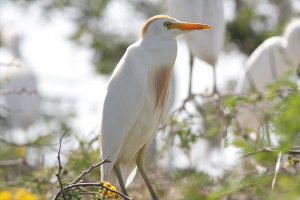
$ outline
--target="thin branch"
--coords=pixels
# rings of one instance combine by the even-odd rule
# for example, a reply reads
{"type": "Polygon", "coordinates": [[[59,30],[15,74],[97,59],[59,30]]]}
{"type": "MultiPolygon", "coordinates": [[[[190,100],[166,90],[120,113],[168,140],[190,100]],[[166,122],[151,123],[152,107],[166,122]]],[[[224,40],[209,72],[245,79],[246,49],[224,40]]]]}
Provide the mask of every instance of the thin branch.
{"type": "Polygon", "coordinates": [[[90,166],[88,170],[82,172],[80,176],[74,180],[68,185],[71,185],[77,183],[87,174],[90,173],[91,169],[92,171],[93,169],[98,167],[105,163],[107,163],[111,162],[108,158],[107,156],[104,160],[98,163],[91,166],[90,166]]]}
{"type": "Polygon", "coordinates": [[[88,194],[93,195],[97,194],[97,192],[93,192],[85,190],[79,187],[78,186],[78,190],[82,191],[79,193],[82,194],[88,194]]]}
{"type": "MultiPolygon", "coordinates": [[[[247,157],[260,152],[279,152],[279,148],[277,147],[265,147],[260,149],[259,149],[255,151],[250,152],[243,155],[242,157],[247,157]]],[[[286,152],[283,153],[292,154],[300,154],[300,149],[297,149],[300,147],[296,146],[294,147],[293,147],[286,152]]]]}
{"type": "Polygon", "coordinates": [[[7,186],[15,186],[20,184],[20,182],[18,181],[6,181],[5,184],[7,186]]]}
{"type": "Polygon", "coordinates": [[[75,184],[71,184],[65,187],[60,191],[56,194],[56,196],[51,200],[57,200],[60,195],[63,192],[61,191],[67,190],[74,187],[88,187],[92,186],[101,187],[106,189],[119,195],[125,199],[126,200],[132,200],[134,199],[130,198],[127,196],[118,191],[114,190],[109,187],[103,185],[103,183],[77,183],[75,184]]]}
{"type": "MultiPolygon", "coordinates": [[[[16,147],[20,146],[31,147],[39,147],[42,145],[41,144],[37,144],[37,143],[39,140],[40,139],[44,137],[45,136],[41,136],[37,138],[33,141],[30,141],[26,143],[20,144],[18,144],[14,142],[5,140],[6,139],[0,138],[0,143],[3,143],[7,145],[16,147]]],[[[50,145],[49,146],[52,144],[42,144],[44,146],[50,145]]]]}
{"type": "MultiPolygon", "coordinates": [[[[78,183],[86,174],[90,173],[93,169],[98,167],[106,163],[112,162],[108,159],[108,157],[107,156],[104,160],[94,165],[90,166],[88,170],[82,172],[80,176],[74,180],[68,185],[64,187],[63,188],[61,184],[61,189],[55,196],[52,200],[57,200],[61,194],[64,195],[65,190],[67,190],[71,188],[76,187],[80,189],[84,194],[88,194],[89,192],[90,191],[85,191],[79,188],[81,187],[95,186],[102,187],[121,196],[122,197],[127,200],[134,200],[117,191],[103,185],[103,183],[78,183]]],[[[60,178],[58,174],[57,176],[60,178]]],[[[89,194],[93,194],[95,193],[91,193],[89,194]]],[[[60,173],[61,172],[57,173],[60,174],[60,173]]],[[[59,151],[60,153],[60,150],[59,151]]],[[[61,165],[60,166],[61,168],[61,165]]]]}
{"type": "Polygon", "coordinates": [[[274,189],[277,178],[278,173],[280,168],[281,159],[282,155],[282,152],[279,152],[277,162],[276,164],[274,176],[272,182],[272,187],[271,185],[272,191],[274,189]]]}
{"type": "Polygon", "coordinates": [[[21,158],[17,159],[11,160],[1,161],[0,162],[0,167],[7,167],[16,165],[20,165],[25,164],[25,160],[21,158]]]}
{"type": "Polygon", "coordinates": [[[62,142],[62,140],[65,135],[70,129],[69,129],[60,137],[59,144],[59,148],[57,157],[58,161],[59,167],[58,173],[56,175],[58,179],[60,187],[60,191],[51,199],[53,200],[57,200],[61,194],[65,200],[66,200],[65,192],[69,189],[75,187],[79,188],[80,189],[83,193],[84,194],[94,194],[93,192],[85,191],[81,189],[80,188],[81,187],[95,186],[102,187],[121,196],[122,197],[127,200],[132,200],[132,199],[121,193],[117,191],[103,185],[103,183],[78,183],[82,178],[93,170],[93,169],[98,167],[106,163],[112,162],[107,157],[102,161],[89,167],[87,170],[82,172],[79,177],[78,177],[69,184],[67,186],[63,187],[63,186],[60,175],[61,175],[62,167],[60,157],[62,142]]]}
{"type": "Polygon", "coordinates": [[[24,94],[30,94],[28,95],[38,94],[37,90],[33,89],[35,90],[29,90],[25,88],[20,88],[22,89],[12,89],[0,90],[0,95],[10,95],[15,94],[19,95],[24,94]]]}
{"type": "Polygon", "coordinates": [[[60,187],[62,192],[63,199],[66,200],[65,194],[63,188],[63,186],[60,175],[61,175],[62,168],[60,156],[61,151],[62,141],[63,137],[69,132],[70,128],[69,129],[68,128],[60,138],[59,141],[59,148],[57,157],[58,161],[59,167],[58,173],[56,175],[59,182],[60,187]]]}
{"type": "Polygon", "coordinates": [[[16,67],[20,68],[21,67],[21,63],[16,62],[12,61],[13,62],[6,63],[2,63],[1,61],[0,66],[1,68],[2,66],[5,67],[16,67]]]}

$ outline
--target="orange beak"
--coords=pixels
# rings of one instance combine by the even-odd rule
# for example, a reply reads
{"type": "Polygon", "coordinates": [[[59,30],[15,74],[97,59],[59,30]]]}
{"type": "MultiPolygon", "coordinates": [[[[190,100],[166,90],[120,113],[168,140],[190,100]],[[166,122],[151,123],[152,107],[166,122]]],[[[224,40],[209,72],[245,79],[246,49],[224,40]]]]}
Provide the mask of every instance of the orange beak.
{"type": "Polygon", "coordinates": [[[196,30],[207,29],[212,28],[212,26],[204,24],[196,23],[191,23],[183,22],[179,22],[181,23],[176,23],[172,24],[172,27],[170,28],[176,28],[183,31],[187,31],[196,30]]]}

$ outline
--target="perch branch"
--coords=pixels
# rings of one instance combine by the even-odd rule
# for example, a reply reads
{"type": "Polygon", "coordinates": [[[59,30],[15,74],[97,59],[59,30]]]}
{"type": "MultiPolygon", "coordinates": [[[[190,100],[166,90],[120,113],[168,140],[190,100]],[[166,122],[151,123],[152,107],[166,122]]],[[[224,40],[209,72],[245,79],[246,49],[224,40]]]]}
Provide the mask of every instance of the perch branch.
{"type": "Polygon", "coordinates": [[[21,158],[17,159],[11,160],[0,161],[0,167],[6,167],[10,166],[19,165],[25,164],[25,160],[21,158]]]}
{"type": "MultiPolygon", "coordinates": [[[[277,152],[279,151],[278,147],[266,147],[259,149],[255,151],[244,154],[242,157],[247,157],[260,152],[277,152]]],[[[284,153],[291,154],[300,154],[300,149],[297,149],[300,147],[296,146],[294,147],[293,147],[286,152],[284,153]]]]}
{"type": "Polygon", "coordinates": [[[111,162],[108,158],[107,156],[104,160],[98,163],[91,166],[90,166],[88,170],[82,172],[79,177],[74,180],[69,184],[71,185],[77,183],[87,174],[90,173],[91,169],[92,171],[93,169],[98,167],[105,163],[107,163],[111,162]]]}
{"type": "Polygon", "coordinates": [[[60,195],[63,192],[61,191],[67,190],[74,187],[88,187],[92,186],[101,187],[106,189],[119,195],[125,199],[126,200],[132,200],[134,199],[130,198],[127,196],[118,191],[114,190],[109,187],[104,186],[103,183],[77,183],[75,184],[71,184],[65,187],[60,191],[56,194],[56,196],[51,200],[57,200],[60,195]]]}
{"type": "Polygon", "coordinates": [[[59,166],[58,173],[56,175],[62,192],[63,199],[66,200],[66,199],[63,189],[63,185],[61,180],[61,176],[60,178],[61,174],[62,168],[60,156],[61,151],[62,141],[63,137],[69,132],[70,128],[69,129],[68,128],[60,138],[59,141],[59,148],[57,157],[59,166]]]}

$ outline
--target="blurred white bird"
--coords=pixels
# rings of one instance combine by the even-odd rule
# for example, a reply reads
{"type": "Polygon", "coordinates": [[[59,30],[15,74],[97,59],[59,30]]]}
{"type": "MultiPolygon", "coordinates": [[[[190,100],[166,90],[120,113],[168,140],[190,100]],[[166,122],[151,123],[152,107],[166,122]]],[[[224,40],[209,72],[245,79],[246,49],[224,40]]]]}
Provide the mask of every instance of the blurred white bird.
{"type": "Polygon", "coordinates": [[[195,56],[204,61],[213,67],[213,93],[217,93],[216,73],[216,69],[215,69],[219,54],[223,46],[225,33],[225,22],[224,15],[223,0],[190,0],[186,1],[182,0],[168,0],[168,4],[169,12],[175,17],[181,20],[188,21],[201,21],[208,24],[212,25],[214,28],[204,32],[191,32],[187,34],[183,35],[183,37],[187,43],[190,49],[190,69],[189,92],[189,97],[192,92],[192,81],[193,61],[195,56]]]}
{"type": "Polygon", "coordinates": [[[102,113],[102,121],[100,135],[102,159],[108,156],[112,162],[101,166],[101,179],[115,183],[117,177],[123,193],[128,194],[125,188],[124,179],[127,185],[131,182],[135,175],[137,167],[149,190],[153,199],[158,199],[156,194],[143,168],[144,151],[155,135],[159,124],[163,116],[166,102],[168,98],[170,79],[177,52],[177,43],[175,37],[180,34],[188,31],[211,28],[209,25],[181,22],[171,17],[163,15],[159,15],[151,18],[145,22],[140,35],[140,39],[129,47],[115,69],[109,82],[102,113]]]}
{"type": "MultiPolygon", "coordinates": [[[[291,71],[296,75],[296,70],[300,62],[300,20],[293,20],[286,28],[284,34],[280,37],[278,36],[272,37],[264,41],[251,55],[246,62],[245,67],[245,72],[239,80],[237,87],[237,93],[247,93],[252,85],[255,89],[260,92],[266,92],[266,87],[287,72],[291,71]]],[[[240,122],[243,127],[252,129],[257,130],[259,125],[258,117],[254,114],[242,108],[238,117],[240,122]]]]}
{"type": "Polygon", "coordinates": [[[22,128],[26,129],[33,123],[36,118],[38,114],[40,98],[37,93],[37,83],[36,79],[34,75],[29,68],[25,66],[22,60],[19,48],[20,41],[20,37],[19,33],[15,30],[11,28],[6,28],[1,31],[2,41],[3,45],[11,56],[11,64],[6,66],[1,64],[0,69],[0,89],[11,94],[6,94],[2,95],[4,100],[4,104],[1,108],[5,107],[6,113],[5,112],[6,124],[10,128],[22,128]]]}

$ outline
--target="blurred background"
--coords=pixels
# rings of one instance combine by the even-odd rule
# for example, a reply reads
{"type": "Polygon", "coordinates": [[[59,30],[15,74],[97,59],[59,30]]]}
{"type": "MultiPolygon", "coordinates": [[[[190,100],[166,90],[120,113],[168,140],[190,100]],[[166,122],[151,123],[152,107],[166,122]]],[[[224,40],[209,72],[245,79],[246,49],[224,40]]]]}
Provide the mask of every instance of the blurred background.
{"type": "MultiPolygon", "coordinates": [[[[63,138],[62,153],[64,179],[71,181],[92,164],[98,162],[100,157],[98,140],[102,104],[105,96],[107,82],[114,68],[130,44],[136,41],[145,20],[154,15],[161,14],[169,14],[183,21],[192,21],[215,25],[214,18],[225,28],[207,39],[208,43],[201,43],[196,47],[191,46],[192,37],[178,37],[178,53],[174,71],[174,83],[169,111],[170,117],[163,122],[158,135],[149,152],[149,168],[161,199],[299,199],[300,176],[297,172],[298,158],[285,153],[299,145],[299,114],[292,112],[300,108],[299,95],[295,81],[299,59],[293,63],[292,78],[286,76],[272,80],[272,84],[265,96],[254,91],[247,93],[245,87],[242,92],[236,89],[238,81],[252,61],[247,60],[259,45],[273,36],[282,36],[288,24],[300,16],[300,0],[226,0],[222,1],[210,0],[211,10],[202,17],[191,19],[180,14],[180,8],[184,9],[182,2],[192,7],[196,0],[147,0],[0,0],[0,183],[0,200],[21,199],[17,194],[27,195],[29,199],[51,199],[56,190],[57,153],[59,139],[64,132],[69,133],[63,138]],[[241,104],[251,107],[258,113],[258,126],[247,127],[251,122],[240,120],[245,126],[236,122],[241,104]],[[276,192],[270,188],[274,175],[278,152],[283,153],[279,163],[284,170],[277,180],[278,184],[276,192]],[[214,57],[212,62],[192,49],[199,47],[208,51],[218,45],[220,49],[211,51],[214,57]],[[213,69],[215,69],[218,94],[213,95],[213,69]],[[266,153],[259,153],[266,147],[277,146],[266,153]],[[190,79],[191,63],[193,67],[193,75],[190,79]],[[218,5],[221,10],[213,12],[218,5]],[[252,153],[257,157],[251,159],[252,153]],[[267,98],[269,103],[264,107],[267,98]],[[239,158],[246,154],[247,158],[239,158]]],[[[144,196],[142,190],[146,190],[141,181],[131,186],[130,191],[136,199],[151,199],[144,196]]],[[[97,168],[85,181],[97,181],[101,177],[97,168]]],[[[299,50],[293,52],[300,57],[300,39],[293,41],[299,50]]],[[[83,199],[92,199],[89,195],[78,195],[83,199]]],[[[201,8],[208,11],[208,4],[203,3],[201,8]]],[[[258,68],[256,72],[264,77],[264,72],[258,68]]],[[[269,49],[266,44],[262,49],[269,49]]]]}

